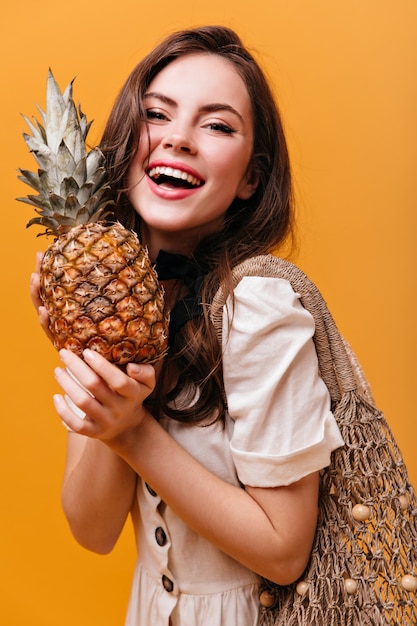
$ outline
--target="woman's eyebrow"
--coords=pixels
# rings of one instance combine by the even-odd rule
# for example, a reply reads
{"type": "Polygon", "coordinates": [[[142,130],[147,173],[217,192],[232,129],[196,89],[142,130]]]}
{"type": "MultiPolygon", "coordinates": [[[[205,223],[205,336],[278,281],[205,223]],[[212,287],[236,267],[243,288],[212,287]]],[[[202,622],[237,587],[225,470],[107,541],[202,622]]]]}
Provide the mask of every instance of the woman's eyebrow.
{"type": "Polygon", "coordinates": [[[171,106],[176,106],[177,104],[176,102],[167,96],[163,94],[156,92],[148,92],[144,94],[144,98],[154,98],[159,100],[162,102],[171,106]]]}
{"type": "MultiPolygon", "coordinates": [[[[241,120],[241,122],[245,122],[242,116],[235,108],[228,104],[224,103],[219,103],[215,102],[204,105],[200,108],[200,112],[209,113],[223,111],[229,112],[233,114],[241,120]]],[[[171,98],[161,93],[157,92],[147,92],[144,96],[144,98],[154,98],[170,106],[177,107],[177,102],[171,98]]]]}
{"type": "Polygon", "coordinates": [[[203,112],[212,113],[210,112],[225,111],[230,112],[240,119],[243,124],[244,120],[242,116],[235,108],[228,104],[222,103],[211,103],[203,106],[201,109],[203,112]]]}

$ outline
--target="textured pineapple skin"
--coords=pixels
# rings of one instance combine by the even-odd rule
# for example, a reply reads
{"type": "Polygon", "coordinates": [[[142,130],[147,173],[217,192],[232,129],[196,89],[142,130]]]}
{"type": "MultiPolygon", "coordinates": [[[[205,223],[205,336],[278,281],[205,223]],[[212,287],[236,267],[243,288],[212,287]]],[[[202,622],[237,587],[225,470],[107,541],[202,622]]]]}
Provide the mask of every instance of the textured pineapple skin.
{"type": "Polygon", "coordinates": [[[48,312],[51,329],[56,349],[66,348],[81,356],[84,349],[89,348],[98,352],[111,362],[121,366],[129,362],[148,363],[155,362],[165,354],[167,348],[168,318],[164,311],[163,289],[159,282],[146,250],[140,243],[135,233],[125,228],[119,223],[109,224],[98,222],[74,227],[51,244],[44,254],[41,270],[41,299],[48,312]]]}

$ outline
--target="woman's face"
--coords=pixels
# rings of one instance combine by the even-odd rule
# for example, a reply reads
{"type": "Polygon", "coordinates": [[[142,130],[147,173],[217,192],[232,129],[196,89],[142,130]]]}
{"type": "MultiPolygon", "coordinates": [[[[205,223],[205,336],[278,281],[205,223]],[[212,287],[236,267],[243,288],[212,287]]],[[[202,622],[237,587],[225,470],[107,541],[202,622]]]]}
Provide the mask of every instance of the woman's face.
{"type": "Polygon", "coordinates": [[[130,202],[142,219],[144,241],[149,247],[152,258],[161,249],[188,254],[192,252],[200,238],[220,228],[226,211],[235,198],[248,199],[256,188],[256,180],[249,168],[253,144],[253,123],[250,100],[245,84],[231,63],[215,55],[205,54],[194,54],[182,57],[170,63],[151,82],[144,97],[149,141],[145,124],[141,127],[138,151],[129,169],[128,181],[130,202]]]}

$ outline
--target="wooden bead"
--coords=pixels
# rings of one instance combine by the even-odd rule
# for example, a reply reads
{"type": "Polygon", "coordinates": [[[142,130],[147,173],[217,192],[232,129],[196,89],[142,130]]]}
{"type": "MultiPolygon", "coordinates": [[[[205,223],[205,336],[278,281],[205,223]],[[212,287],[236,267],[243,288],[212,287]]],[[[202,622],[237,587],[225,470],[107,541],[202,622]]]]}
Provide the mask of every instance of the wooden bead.
{"type": "Polygon", "coordinates": [[[416,591],[417,589],[417,577],[407,574],[402,577],[401,582],[402,587],[407,591],[412,592],[416,591]]]}
{"type": "Polygon", "coordinates": [[[260,594],[259,599],[261,605],[266,608],[269,608],[273,606],[275,602],[275,598],[272,594],[265,590],[260,594]]]}
{"type": "Polygon", "coordinates": [[[300,595],[304,595],[308,594],[309,588],[309,584],[305,581],[301,581],[297,584],[296,588],[296,592],[300,595]]]}
{"type": "Polygon", "coordinates": [[[400,494],[399,499],[400,505],[402,510],[406,510],[408,507],[410,503],[410,501],[408,493],[405,493],[401,495],[400,494]]]}
{"type": "Polygon", "coordinates": [[[350,578],[346,578],[344,582],[345,586],[346,592],[351,595],[356,593],[357,592],[358,584],[356,580],[350,578]]]}
{"type": "Polygon", "coordinates": [[[364,522],[365,521],[369,519],[371,514],[370,507],[360,504],[356,504],[352,509],[352,516],[355,520],[364,522]]]}

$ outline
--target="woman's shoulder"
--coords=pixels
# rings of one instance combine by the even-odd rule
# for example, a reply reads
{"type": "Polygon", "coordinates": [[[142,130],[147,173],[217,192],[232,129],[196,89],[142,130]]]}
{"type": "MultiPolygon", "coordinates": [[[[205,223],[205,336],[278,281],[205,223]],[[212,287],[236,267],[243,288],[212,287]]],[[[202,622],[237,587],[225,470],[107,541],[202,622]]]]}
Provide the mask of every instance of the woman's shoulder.
{"type": "Polygon", "coordinates": [[[251,257],[232,268],[232,282],[228,286],[220,285],[211,305],[210,315],[220,337],[221,331],[223,311],[225,304],[230,297],[235,297],[246,292],[255,301],[262,300],[278,306],[278,302],[284,302],[285,296],[292,304],[304,296],[318,292],[317,288],[302,270],[293,263],[283,258],[270,254],[251,257]]]}

